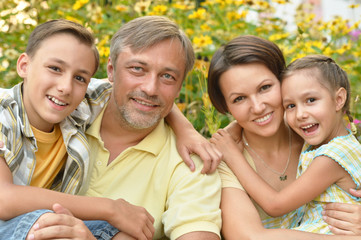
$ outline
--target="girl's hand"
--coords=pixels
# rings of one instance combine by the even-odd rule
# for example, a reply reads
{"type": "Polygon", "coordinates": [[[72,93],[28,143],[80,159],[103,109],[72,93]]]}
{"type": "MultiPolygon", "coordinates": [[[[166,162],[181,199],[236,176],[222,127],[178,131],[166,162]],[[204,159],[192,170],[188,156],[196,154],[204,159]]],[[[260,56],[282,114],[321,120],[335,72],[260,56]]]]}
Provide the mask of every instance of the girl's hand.
{"type": "Polygon", "coordinates": [[[220,129],[214,134],[213,134],[211,140],[210,138],[210,142],[214,144],[217,148],[217,149],[221,151],[223,156],[223,159],[228,165],[232,159],[233,160],[240,152],[243,152],[243,145],[241,141],[237,143],[228,131],[224,129],[220,129]]]}
{"type": "Polygon", "coordinates": [[[184,130],[188,132],[181,134],[183,135],[178,134],[177,139],[177,149],[182,158],[186,164],[190,167],[191,171],[195,171],[195,166],[193,161],[190,156],[190,154],[194,153],[198,155],[202,160],[204,164],[203,165],[202,173],[210,174],[214,172],[217,168],[222,158],[221,152],[199,133],[194,129],[190,131],[184,130]]]}

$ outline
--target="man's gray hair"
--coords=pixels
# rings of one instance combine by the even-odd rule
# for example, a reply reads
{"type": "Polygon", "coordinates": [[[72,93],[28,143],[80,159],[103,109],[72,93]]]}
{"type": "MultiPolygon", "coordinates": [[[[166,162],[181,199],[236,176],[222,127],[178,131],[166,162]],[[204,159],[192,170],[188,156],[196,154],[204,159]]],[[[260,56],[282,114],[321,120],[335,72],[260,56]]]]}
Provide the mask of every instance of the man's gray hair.
{"type": "Polygon", "coordinates": [[[148,48],[166,39],[178,39],[181,43],[183,47],[185,59],[185,71],[184,78],[190,70],[192,70],[194,64],[195,58],[194,52],[191,41],[189,39],[176,23],[165,17],[159,16],[144,16],[132,20],[122,26],[112,37],[110,49],[110,58],[114,68],[116,65],[117,59],[120,53],[123,49],[128,47],[133,51],[140,51],[148,48]]]}

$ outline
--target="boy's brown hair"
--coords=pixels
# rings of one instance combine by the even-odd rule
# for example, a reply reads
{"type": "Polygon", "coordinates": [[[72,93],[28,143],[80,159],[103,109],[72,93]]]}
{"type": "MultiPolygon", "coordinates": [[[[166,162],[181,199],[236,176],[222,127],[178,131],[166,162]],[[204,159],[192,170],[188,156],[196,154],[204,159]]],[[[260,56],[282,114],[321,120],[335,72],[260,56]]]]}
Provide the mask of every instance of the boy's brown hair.
{"type": "Polygon", "coordinates": [[[95,59],[95,67],[93,75],[97,71],[99,64],[99,54],[97,49],[95,45],[95,41],[94,37],[90,31],[89,31],[83,26],[77,23],[68,20],[62,19],[58,19],[56,20],[51,20],[39,25],[34,29],[29,38],[26,50],[26,53],[30,56],[28,57],[33,57],[36,53],[36,52],[40,47],[42,42],[46,39],[56,34],[62,33],[66,33],[70,34],[76,38],[82,43],[90,47],[93,51],[95,59]]]}

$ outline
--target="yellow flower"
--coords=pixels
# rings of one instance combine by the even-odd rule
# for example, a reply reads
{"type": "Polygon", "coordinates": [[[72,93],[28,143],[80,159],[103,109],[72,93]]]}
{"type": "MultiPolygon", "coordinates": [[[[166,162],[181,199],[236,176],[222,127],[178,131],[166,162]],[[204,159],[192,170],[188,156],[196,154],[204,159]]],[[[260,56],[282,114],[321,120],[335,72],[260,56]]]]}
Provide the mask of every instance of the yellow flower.
{"type": "Polygon", "coordinates": [[[164,14],[167,10],[167,6],[163,5],[157,5],[153,7],[153,12],[157,13],[154,15],[160,15],[164,14]]]}
{"type": "Polygon", "coordinates": [[[288,0],[273,0],[271,1],[279,4],[284,4],[288,3],[288,0]]]}
{"type": "Polygon", "coordinates": [[[229,21],[232,21],[240,19],[242,17],[241,14],[237,13],[239,12],[232,11],[231,12],[227,12],[226,16],[229,21]]]}
{"type": "Polygon", "coordinates": [[[73,4],[72,8],[73,10],[77,10],[79,9],[89,2],[89,0],[78,0],[73,4]]]}
{"type": "Polygon", "coordinates": [[[176,103],[177,106],[181,112],[185,112],[184,111],[186,108],[186,103],[176,103]]]}
{"type": "Polygon", "coordinates": [[[212,44],[212,39],[208,36],[200,35],[202,36],[197,37],[197,36],[193,38],[193,44],[196,46],[201,48],[209,45],[212,44]]]}
{"type": "Polygon", "coordinates": [[[352,4],[348,6],[348,7],[352,9],[357,8],[361,5],[359,4],[352,4]]]}
{"type": "Polygon", "coordinates": [[[194,67],[194,69],[200,72],[207,78],[208,76],[208,72],[210,64],[210,62],[209,61],[205,61],[201,59],[197,59],[195,62],[194,67]]]}
{"type": "Polygon", "coordinates": [[[270,42],[271,41],[276,41],[278,40],[287,38],[290,34],[288,33],[277,33],[272,35],[269,37],[270,42]]]}
{"type": "Polygon", "coordinates": [[[212,29],[208,26],[210,25],[204,24],[203,23],[200,27],[202,31],[209,31],[212,29]]]}
{"type": "Polygon", "coordinates": [[[186,33],[188,37],[193,35],[194,34],[194,30],[190,28],[188,28],[185,30],[185,34],[186,33]]]}
{"type": "Polygon", "coordinates": [[[76,22],[77,23],[82,24],[82,22],[78,19],[70,16],[66,16],[65,18],[70,21],[76,22]]]}
{"type": "Polygon", "coordinates": [[[102,46],[104,47],[98,47],[99,51],[99,55],[102,57],[108,57],[110,52],[110,48],[108,47],[102,46]]]}
{"type": "Polygon", "coordinates": [[[124,5],[117,5],[115,8],[116,10],[120,12],[124,12],[128,11],[128,7],[124,5]]]}
{"type": "Polygon", "coordinates": [[[134,10],[140,14],[145,13],[143,12],[148,12],[150,4],[151,4],[151,1],[149,0],[140,0],[139,2],[138,0],[134,7],[134,10]]]}
{"type": "Polygon", "coordinates": [[[204,107],[205,107],[207,108],[212,106],[208,93],[204,92],[202,96],[202,100],[204,107]]]}
{"type": "Polygon", "coordinates": [[[199,8],[198,10],[193,12],[193,13],[188,16],[189,19],[196,19],[205,20],[206,18],[206,10],[203,8],[199,8]]]}

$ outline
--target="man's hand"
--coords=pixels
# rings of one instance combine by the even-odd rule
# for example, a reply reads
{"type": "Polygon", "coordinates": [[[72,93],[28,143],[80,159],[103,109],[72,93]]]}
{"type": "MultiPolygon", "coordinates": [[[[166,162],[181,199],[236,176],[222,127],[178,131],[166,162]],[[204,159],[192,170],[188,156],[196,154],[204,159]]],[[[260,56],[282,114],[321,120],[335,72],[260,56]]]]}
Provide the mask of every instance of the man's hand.
{"type": "Polygon", "coordinates": [[[77,240],[96,239],[85,225],[82,220],[76,218],[72,215],[70,211],[64,208],[59,204],[53,204],[53,211],[56,213],[47,213],[41,216],[35,224],[29,233],[26,239],[29,240],[55,239],[70,239],[77,240]]]}

